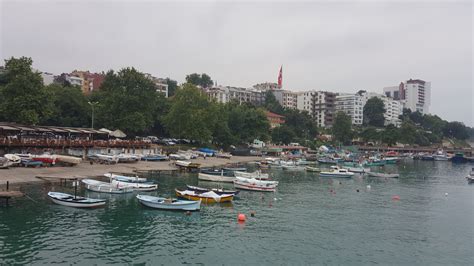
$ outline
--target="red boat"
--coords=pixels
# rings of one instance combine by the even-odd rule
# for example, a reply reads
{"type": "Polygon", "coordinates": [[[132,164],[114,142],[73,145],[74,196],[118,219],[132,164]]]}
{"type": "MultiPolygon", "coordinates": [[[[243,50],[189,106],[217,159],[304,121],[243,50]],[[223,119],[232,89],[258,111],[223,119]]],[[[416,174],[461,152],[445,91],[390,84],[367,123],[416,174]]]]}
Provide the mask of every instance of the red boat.
{"type": "Polygon", "coordinates": [[[56,162],[56,157],[52,155],[49,155],[46,154],[42,155],[33,155],[31,159],[34,161],[40,161],[44,164],[49,165],[54,165],[56,162]]]}

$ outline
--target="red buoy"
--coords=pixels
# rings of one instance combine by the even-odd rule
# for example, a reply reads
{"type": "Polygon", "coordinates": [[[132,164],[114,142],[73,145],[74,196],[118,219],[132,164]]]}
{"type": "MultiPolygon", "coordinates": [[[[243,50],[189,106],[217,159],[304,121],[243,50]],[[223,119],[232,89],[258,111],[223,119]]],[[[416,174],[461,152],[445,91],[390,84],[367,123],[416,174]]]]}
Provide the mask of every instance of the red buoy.
{"type": "Polygon", "coordinates": [[[246,218],[245,214],[240,213],[239,215],[238,213],[238,221],[241,222],[245,222],[246,218]]]}

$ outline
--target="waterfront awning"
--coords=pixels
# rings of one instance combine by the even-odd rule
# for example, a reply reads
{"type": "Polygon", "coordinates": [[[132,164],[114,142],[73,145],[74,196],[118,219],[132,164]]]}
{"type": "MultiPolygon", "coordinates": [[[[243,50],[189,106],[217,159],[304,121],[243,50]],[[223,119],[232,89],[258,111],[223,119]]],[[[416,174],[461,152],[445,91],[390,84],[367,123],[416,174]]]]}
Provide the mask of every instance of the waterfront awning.
{"type": "Polygon", "coordinates": [[[7,131],[19,131],[20,129],[13,127],[5,125],[0,125],[0,129],[7,131]]]}

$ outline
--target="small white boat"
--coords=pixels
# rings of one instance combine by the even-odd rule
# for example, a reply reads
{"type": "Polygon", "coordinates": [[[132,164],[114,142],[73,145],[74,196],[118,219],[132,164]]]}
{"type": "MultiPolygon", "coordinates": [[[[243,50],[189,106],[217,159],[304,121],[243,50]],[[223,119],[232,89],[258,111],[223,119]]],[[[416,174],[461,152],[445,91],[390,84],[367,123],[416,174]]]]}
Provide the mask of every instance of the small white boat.
{"type": "Polygon", "coordinates": [[[190,161],[177,160],[175,163],[175,165],[179,167],[192,168],[199,168],[200,166],[200,164],[199,163],[195,163],[190,161]]]}
{"type": "Polygon", "coordinates": [[[134,189],[130,187],[127,187],[121,186],[117,184],[113,185],[110,183],[95,180],[91,179],[83,179],[82,182],[85,185],[86,189],[97,192],[105,193],[118,194],[129,193],[134,191],[134,189]]]}
{"type": "Polygon", "coordinates": [[[135,163],[141,160],[141,157],[136,155],[126,154],[122,154],[124,153],[117,155],[119,164],[120,163],[135,163]]]}
{"type": "Polygon", "coordinates": [[[229,153],[216,153],[216,157],[219,158],[231,159],[232,157],[233,156],[229,153]]]}
{"type": "Polygon", "coordinates": [[[11,163],[7,158],[1,157],[0,158],[0,169],[6,169],[12,165],[12,161],[11,163]]]}
{"type": "Polygon", "coordinates": [[[268,180],[269,178],[269,174],[263,173],[260,172],[262,171],[257,171],[249,173],[249,172],[238,171],[234,171],[234,173],[235,177],[248,178],[253,178],[263,180],[268,180]]]}
{"type": "Polygon", "coordinates": [[[135,183],[143,183],[148,182],[146,178],[141,178],[137,176],[132,176],[120,175],[111,173],[107,173],[103,175],[111,179],[114,179],[118,181],[124,182],[135,183]]]}
{"type": "Polygon", "coordinates": [[[311,172],[321,172],[321,169],[316,167],[307,166],[305,167],[306,171],[311,172]]]}
{"type": "Polygon", "coordinates": [[[98,199],[94,199],[82,197],[77,196],[64,193],[56,192],[48,192],[48,196],[53,202],[57,204],[71,207],[82,208],[88,208],[99,207],[105,205],[106,201],[107,200],[98,199]]]}
{"type": "Polygon", "coordinates": [[[168,210],[176,210],[191,211],[195,211],[200,210],[201,200],[197,201],[181,200],[175,199],[171,199],[138,194],[137,196],[136,196],[140,203],[148,207],[159,209],[168,210]]]}
{"type": "Polygon", "coordinates": [[[77,157],[62,155],[55,155],[58,162],[60,162],[72,165],[76,165],[81,163],[82,161],[82,159],[77,157]]]}
{"type": "Polygon", "coordinates": [[[347,170],[354,173],[366,173],[370,172],[370,168],[356,167],[347,167],[347,170]]]}
{"type": "Polygon", "coordinates": [[[336,177],[349,178],[355,175],[354,174],[354,173],[349,171],[346,169],[340,168],[336,166],[332,166],[330,171],[323,171],[318,174],[322,177],[336,177]]]}
{"type": "Polygon", "coordinates": [[[94,156],[100,161],[109,164],[115,164],[119,162],[119,158],[115,155],[97,154],[94,156]]]}
{"type": "Polygon", "coordinates": [[[267,191],[269,192],[276,191],[276,187],[278,186],[278,181],[274,181],[260,180],[252,178],[246,178],[236,177],[236,180],[234,180],[234,187],[240,189],[258,191],[267,191]]]}
{"type": "Polygon", "coordinates": [[[135,191],[153,191],[158,189],[158,185],[157,184],[145,183],[134,183],[119,181],[115,179],[112,179],[111,182],[112,186],[117,187],[122,187],[131,188],[135,191]]]}
{"type": "Polygon", "coordinates": [[[368,176],[374,177],[387,178],[399,178],[399,174],[392,174],[376,172],[370,172],[369,171],[368,176]]]}
{"type": "Polygon", "coordinates": [[[23,159],[19,156],[14,154],[5,154],[4,157],[10,161],[11,165],[17,165],[21,164],[21,159],[23,159]]]}
{"type": "Polygon", "coordinates": [[[473,167],[469,174],[466,178],[469,184],[470,184],[474,183],[474,169],[473,167]]]}
{"type": "Polygon", "coordinates": [[[202,173],[198,173],[198,179],[203,181],[222,182],[232,183],[235,179],[235,177],[222,175],[214,175],[202,173]]]}
{"type": "Polygon", "coordinates": [[[283,165],[281,166],[283,170],[296,171],[301,171],[305,170],[305,167],[304,166],[294,165],[283,165]]]}

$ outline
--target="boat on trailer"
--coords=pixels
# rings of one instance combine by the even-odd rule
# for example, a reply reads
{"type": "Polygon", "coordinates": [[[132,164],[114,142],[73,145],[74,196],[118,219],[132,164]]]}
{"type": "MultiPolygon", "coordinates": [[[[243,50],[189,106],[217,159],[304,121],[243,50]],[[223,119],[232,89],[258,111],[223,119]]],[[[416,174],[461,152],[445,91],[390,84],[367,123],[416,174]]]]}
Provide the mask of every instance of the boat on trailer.
{"type": "Polygon", "coordinates": [[[138,194],[136,197],[140,203],[148,207],[165,210],[171,210],[192,211],[196,211],[200,210],[201,200],[197,201],[189,200],[183,200],[151,196],[138,194]]]}
{"type": "Polygon", "coordinates": [[[59,192],[48,192],[48,197],[56,204],[70,207],[83,208],[91,208],[103,206],[106,204],[106,200],[100,199],[94,199],[90,198],[80,197],[77,196],[59,192]]]}

